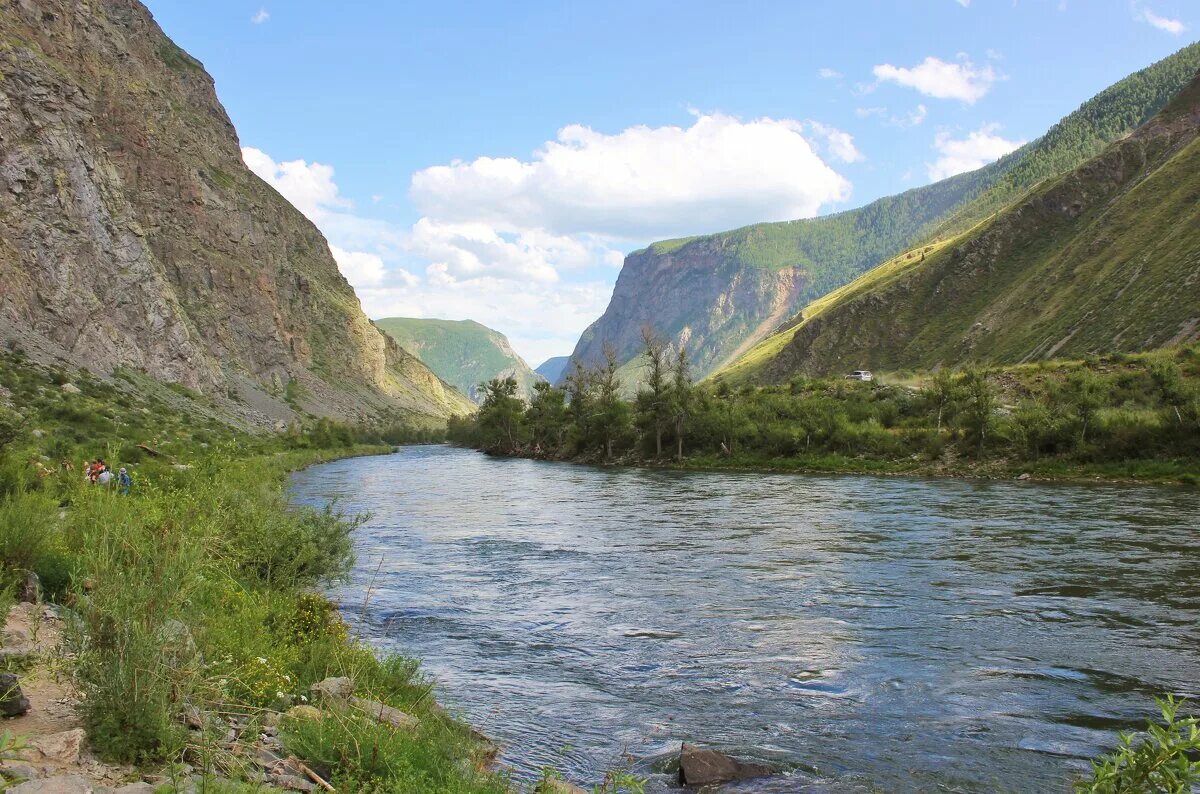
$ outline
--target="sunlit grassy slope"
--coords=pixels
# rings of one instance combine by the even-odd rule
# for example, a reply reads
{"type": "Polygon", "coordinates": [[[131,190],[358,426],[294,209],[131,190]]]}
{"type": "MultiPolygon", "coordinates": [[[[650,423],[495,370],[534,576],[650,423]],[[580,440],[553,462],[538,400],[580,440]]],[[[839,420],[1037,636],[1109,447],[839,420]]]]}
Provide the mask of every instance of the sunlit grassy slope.
{"type": "Polygon", "coordinates": [[[1143,128],[1070,173],[1044,183],[1012,207],[931,249],[903,254],[807,307],[801,321],[767,339],[735,364],[714,376],[732,381],[774,381],[799,373],[826,374],[846,369],[911,369],[972,362],[1012,363],[1043,358],[1146,349],[1195,339],[1200,321],[1200,140],[1200,83],[1193,81],[1166,110],[1143,128]]]}

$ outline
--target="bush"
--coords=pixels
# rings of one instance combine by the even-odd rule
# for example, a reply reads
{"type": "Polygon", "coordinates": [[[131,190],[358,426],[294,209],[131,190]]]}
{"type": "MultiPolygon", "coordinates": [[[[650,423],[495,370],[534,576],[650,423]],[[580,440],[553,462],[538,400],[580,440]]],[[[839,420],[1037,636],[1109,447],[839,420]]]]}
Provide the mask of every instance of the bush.
{"type": "Polygon", "coordinates": [[[1118,749],[1094,762],[1091,779],[1076,784],[1076,791],[1082,794],[1137,794],[1141,792],[1166,792],[1170,794],[1187,794],[1200,780],[1200,720],[1194,717],[1181,718],[1178,714],[1180,702],[1170,696],[1158,701],[1163,723],[1149,722],[1145,733],[1141,737],[1122,733],[1118,749]]]}

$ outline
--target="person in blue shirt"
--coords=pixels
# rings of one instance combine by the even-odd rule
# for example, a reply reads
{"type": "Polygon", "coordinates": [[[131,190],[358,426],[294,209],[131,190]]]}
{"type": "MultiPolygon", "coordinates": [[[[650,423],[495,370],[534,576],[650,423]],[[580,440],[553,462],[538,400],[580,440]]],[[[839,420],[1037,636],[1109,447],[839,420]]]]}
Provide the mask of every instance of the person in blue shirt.
{"type": "Polygon", "coordinates": [[[120,467],[117,478],[118,488],[119,492],[123,495],[129,495],[131,490],[132,481],[130,475],[125,467],[120,467]]]}

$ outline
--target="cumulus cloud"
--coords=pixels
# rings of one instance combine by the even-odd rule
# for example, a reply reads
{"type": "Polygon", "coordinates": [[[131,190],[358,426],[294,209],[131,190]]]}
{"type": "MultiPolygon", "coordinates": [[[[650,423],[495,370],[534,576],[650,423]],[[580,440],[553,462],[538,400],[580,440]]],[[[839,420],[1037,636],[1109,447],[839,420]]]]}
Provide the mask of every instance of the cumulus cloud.
{"type": "Polygon", "coordinates": [[[264,152],[254,147],[242,147],[243,160],[252,171],[274,188],[312,221],[320,225],[322,219],[330,213],[352,208],[352,203],[341,197],[334,181],[334,170],[332,166],[314,162],[309,163],[301,159],[281,162],[277,162],[264,152]]]}
{"type": "Polygon", "coordinates": [[[1160,16],[1154,13],[1150,8],[1146,7],[1141,9],[1140,16],[1141,20],[1160,30],[1164,31],[1173,35],[1179,35],[1183,33],[1186,27],[1181,20],[1160,16]]]}
{"type": "Polygon", "coordinates": [[[354,287],[369,317],[410,316],[476,320],[506,333],[519,352],[535,364],[545,357],[569,353],[581,332],[603,311],[624,252],[657,239],[734,227],[753,222],[807,217],[850,196],[850,183],[821,158],[851,163],[862,158],[849,134],[823,123],[763,118],[745,122],[727,115],[695,113],[690,126],[634,127],[609,135],[578,125],[567,126],[527,158],[485,157],[430,167],[413,174],[409,193],[420,217],[409,228],[360,214],[340,192],[331,165],[303,160],[277,160],[252,146],[242,150],[245,162],[324,231],[340,270],[354,287]]]}
{"type": "Polygon", "coordinates": [[[270,18],[270,14],[266,8],[260,8],[256,14],[251,18],[251,22],[255,25],[265,23],[270,18]]]}
{"type": "Polygon", "coordinates": [[[842,162],[851,163],[860,161],[865,158],[856,147],[851,135],[837,128],[814,121],[810,121],[809,125],[815,135],[823,141],[825,150],[829,156],[842,162]]]}
{"type": "Polygon", "coordinates": [[[818,70],[819,77],[823,79],[835,79],[840,78],[844,75],[833,68],[823,67],[818,70]]]}
{"type": "Polygon", "coordinates": [[[934,146],[939,155],[935,162],[927,164],[927,172],[930,180],[935,181],[979,168],[1018,148],[1024,144],[1024,140],[1008,140],[994,133],[999,127],[995,124],[988,124],[970,133],[964,138],[953,138],[946,130],[936,134],[934,146]]]}
{"type": "Polygon", "coordinates": [[[578,125],[566,126],[528,160],[486,157],[424,169],[413,175],[410,194],[421,214],[448,223],[488,223],[505,232],[541,228],[554,235],[592,234],[632,240],[666,237],[732,227],[758,221],[791,219],[815,215],[822,206],[849,198],[850,183],[819,158],[799,121],[764,118],[746,122],[721,114],[696,114],[691,127],[633,127],[612,135],[578,125]]]}
{"type": "Polygon", "coordinates": [[[961,56],[958,62],[948,62],[930,55],[916,66],[906,68],[883,63],[874,67],[873,72],[878,81],[891,82],[914,89],[924,95],[941,99],[956,99],[968,104],[973,104],[985,95],[999,76],[991,66],[976,67],[968,58],[961,56]]]}
{"type": "Polygon", "coordinates": [[[331,244],[330,250],[341,272],[348,282],[357,289],[369,286],[382,285],[388,272],[380,255],[364,252],[348,251],[331,244]]]}

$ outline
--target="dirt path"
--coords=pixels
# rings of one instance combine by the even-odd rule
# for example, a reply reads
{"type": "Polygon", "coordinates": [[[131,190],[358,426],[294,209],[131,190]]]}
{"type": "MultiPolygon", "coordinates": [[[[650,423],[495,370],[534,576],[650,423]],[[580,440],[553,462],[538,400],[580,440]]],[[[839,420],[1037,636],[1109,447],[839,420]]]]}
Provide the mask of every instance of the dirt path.
{"type": "Polygon", "coordinates": [[[52,606],[20,602],[9,611],[0,641],[0,667],[17,674],[20,688],[30,705],[27,713],[0,721],[0,732],[8,732],[16,738],[19,749],[6,755],[0,767],[6,791],[16,794],[86,794],[118,791],[133,794],[153,791],[155,787],[141,781],[135,769],[104,764],[90,754],[78,709],[80,698],[71,681],[68,669],[70,661],[63,639],[63,622],[52,606]]]}

